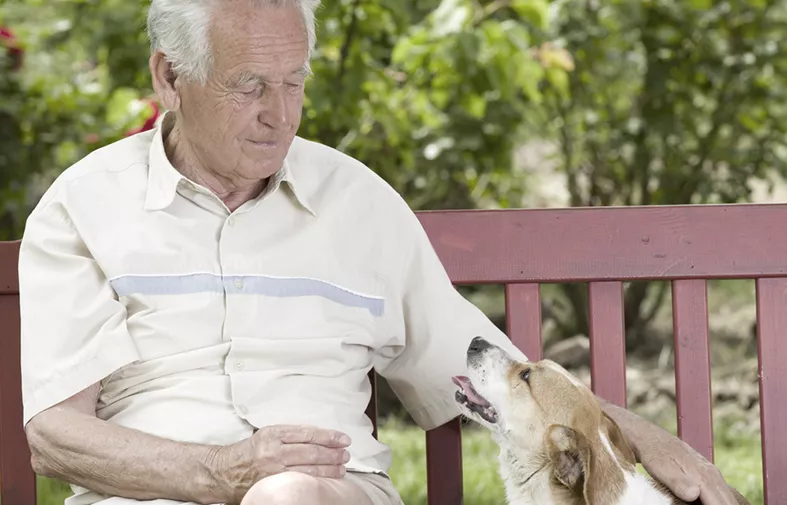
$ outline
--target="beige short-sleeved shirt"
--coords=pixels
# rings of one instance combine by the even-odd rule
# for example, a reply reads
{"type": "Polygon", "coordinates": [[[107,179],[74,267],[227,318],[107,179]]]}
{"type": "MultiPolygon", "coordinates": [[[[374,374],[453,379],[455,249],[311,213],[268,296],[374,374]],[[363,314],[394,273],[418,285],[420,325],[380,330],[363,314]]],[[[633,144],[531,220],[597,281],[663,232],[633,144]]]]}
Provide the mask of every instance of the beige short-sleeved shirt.
{"type": "MultiPolygon", "coordinates": [[[[213,193],[185,178],[167,161],[160,128],[122,140],[94,152],[65,171],[50,188],[30,216],[22,242],[19,267],[22,328],[22,374],[25,423],[40,412],[101,380],[102,388],[96,413],[100,418],[169,439],[208,444],[231,444],[251,435],[254,428],[272,424],[306,424],[342,430],[352,438],[350,470],[386,472],[390,464],[389,448],[372,437],[372,425],[364,413],[371,393],[367,375],[372,366],[387,379],[418,424],[428,430],[458,416],[451,376],[463,373],[467,344],[480,334],[514,350],[504,335],[453,288],[417,218],[395,191],[363,164],[329,147],[296,137],[285,163],[261,196],[231,213],[213,193]]],[[[70,503],[92,503],[89,492],[70,503]]]]}

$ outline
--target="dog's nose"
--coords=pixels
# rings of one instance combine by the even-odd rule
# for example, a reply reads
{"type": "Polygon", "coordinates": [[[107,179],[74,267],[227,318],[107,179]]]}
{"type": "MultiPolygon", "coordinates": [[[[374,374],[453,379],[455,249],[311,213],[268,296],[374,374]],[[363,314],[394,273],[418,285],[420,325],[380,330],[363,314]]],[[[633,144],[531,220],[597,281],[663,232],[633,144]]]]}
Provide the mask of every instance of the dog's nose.
{"type": "Polygon", "coordinates": [[[474,338],[471,342],[468,349],[468,354],[478,354],[482,352],[491,346],[491,344],[483,338],[479,336],[474,338]]]}

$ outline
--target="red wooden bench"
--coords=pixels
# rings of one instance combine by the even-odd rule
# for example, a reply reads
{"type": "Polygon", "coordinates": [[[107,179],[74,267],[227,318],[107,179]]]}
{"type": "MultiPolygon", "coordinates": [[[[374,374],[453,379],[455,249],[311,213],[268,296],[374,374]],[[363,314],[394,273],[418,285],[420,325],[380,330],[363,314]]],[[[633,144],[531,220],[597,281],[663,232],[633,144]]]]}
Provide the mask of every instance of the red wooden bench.
{"type": "MultiPolygon", "coordinates": [[[[592,384],[597,394],[622,406],[626,400],[622,281],[651,279],[672,281],[679,435],[708,458],[713,459],[713,442],[706,279],[756,279],[763,468],[766,505],[787,504],[787,238],[783,228],[787,218],[787,205],[736,205],[535,210],[426,212],[418,214],[455,284],[505,284],[508,334],[527,355],[534,359],[541,356],[540,283],[589,282],[592,384]]],[[[18,243],[0,244],[0,487],[3,505],[29,505],[35,503],[34,477],[29,465],[29,454],[21,424],[22,415],[19,370],[19,332],[16,266],[18,243]]],[[[456,505],[462,503],[462,470],[459,420],[426,433],[429,505],[456,505]]],[[[374,403],[368,411],[374,416],[374,403]]]]}

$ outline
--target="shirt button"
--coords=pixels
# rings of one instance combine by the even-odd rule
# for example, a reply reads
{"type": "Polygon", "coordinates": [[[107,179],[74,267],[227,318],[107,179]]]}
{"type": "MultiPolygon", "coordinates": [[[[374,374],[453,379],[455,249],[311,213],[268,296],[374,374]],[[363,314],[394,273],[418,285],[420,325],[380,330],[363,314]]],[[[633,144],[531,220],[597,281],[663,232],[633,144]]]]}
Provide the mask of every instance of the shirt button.
{"type": "Polygon", "coordinates": [[[241,290],[243,287],[243,280],[241,279],[236,279],[234,282],[235,287],[239,290],[241,290]]]}
{"type": "Polygon", "coordinates": [[[238,408],[241,413],[245,415],[246,413],[247,415],[249,411],[248,409],[245,405],[239,405],[238,408]]]}
{"type": "Polygon", "coordinates": [[[228,221],[227,219],[227,224],[231,227],[233,227],[235,224],[235,218],[233,217],[229,217],[228,221]]]}
{"type": "Polygon", "coordinates": [[[234,364],[234,368],[239,371],[243,369],[244,367],[244,366],[243,362],[239,361],[236,361],[234,364]]]}

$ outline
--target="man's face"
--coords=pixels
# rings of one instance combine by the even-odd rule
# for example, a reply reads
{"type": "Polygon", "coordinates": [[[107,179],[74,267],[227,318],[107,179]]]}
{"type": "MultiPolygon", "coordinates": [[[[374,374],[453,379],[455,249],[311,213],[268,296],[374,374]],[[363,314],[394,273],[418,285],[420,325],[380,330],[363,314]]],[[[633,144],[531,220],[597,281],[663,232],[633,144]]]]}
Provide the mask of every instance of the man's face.
{"type": "Polygon", "coordinates": [[[216,12],[209,34],[212,47],[213,63],[205,86],[197,82],[181,82],[180,129],[202,166],[216,174],[231,180],[238,186],[252,184],[269,177],[280,168],[299,127],[304,94],[305,71],[308,60],[308,41],[302,16],[297,8],[256,8],[245,2],[232,2],[216,12]]]}

